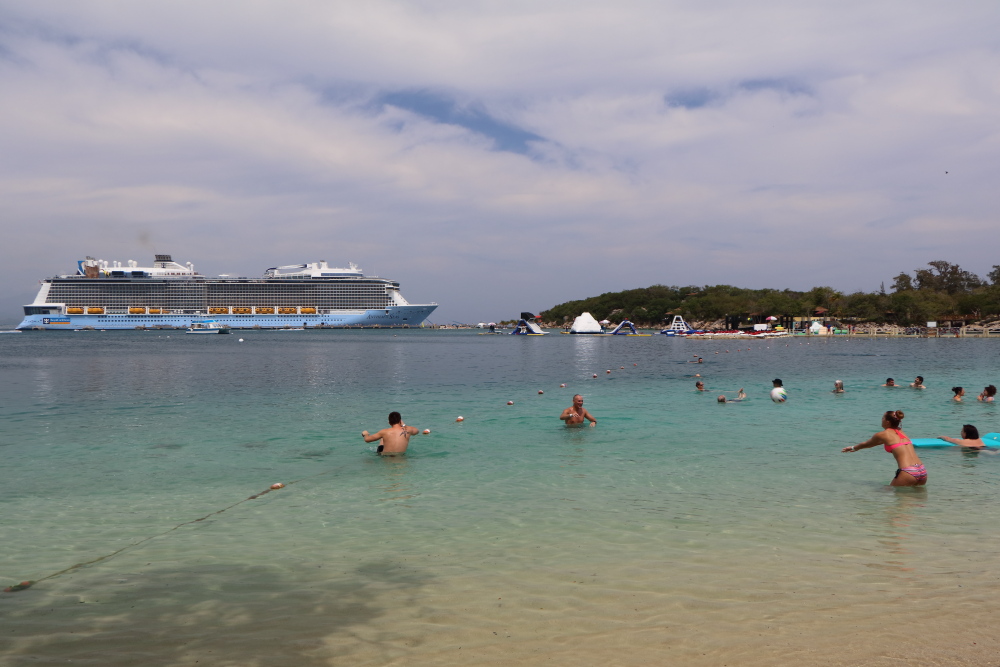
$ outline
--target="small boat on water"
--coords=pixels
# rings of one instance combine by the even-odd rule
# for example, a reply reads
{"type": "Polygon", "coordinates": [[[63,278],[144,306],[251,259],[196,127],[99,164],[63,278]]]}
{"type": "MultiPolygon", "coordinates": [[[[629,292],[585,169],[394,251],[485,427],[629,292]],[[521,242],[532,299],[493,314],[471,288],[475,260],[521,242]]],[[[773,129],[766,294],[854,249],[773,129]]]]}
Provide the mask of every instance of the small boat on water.
{"type": "Polygon", "coordinates": [[[191,327],[187,329],[186,334],[227,334],[231,333],[229,327],[221,324],[214,320],[198,320],[191,323],[191,327]]]}

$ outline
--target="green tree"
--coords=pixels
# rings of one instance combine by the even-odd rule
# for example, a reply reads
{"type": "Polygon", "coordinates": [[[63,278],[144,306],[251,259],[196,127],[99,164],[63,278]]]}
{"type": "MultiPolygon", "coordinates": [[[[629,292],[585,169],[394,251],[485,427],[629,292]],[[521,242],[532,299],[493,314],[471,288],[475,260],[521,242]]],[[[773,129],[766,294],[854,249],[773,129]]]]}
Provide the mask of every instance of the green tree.
{"type": "Polygon", "coordinates": [[[914,290],[913,282],[910,276],[906,273],[902,272],[895,277],[891,288],[893,292],[902,292],[914,290]]]}
{"type": "Polygon", "coordinates": [[[1000,285],[1000,265],[993,265],[993,269],[986,275],[990,281],[991,285],[995,286],[1000,285]]]}
{"type": "Polygon", "coordinates": [[[925,290],[943,291],[949,294],[968,292],[983,285],[982,280],[976,275],[964,270],[957,264],[951,264],[942,260],[928,262],[929,269],[919,269],[915,271],[917,289],[925,290]]]}

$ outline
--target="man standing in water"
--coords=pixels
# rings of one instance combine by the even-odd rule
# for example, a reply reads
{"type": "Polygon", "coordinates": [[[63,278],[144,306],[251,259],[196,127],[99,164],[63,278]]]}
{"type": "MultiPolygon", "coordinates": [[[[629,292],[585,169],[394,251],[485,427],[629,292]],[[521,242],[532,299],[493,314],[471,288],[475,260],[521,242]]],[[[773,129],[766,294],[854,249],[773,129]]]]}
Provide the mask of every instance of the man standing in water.
{"type": "Polygon", "coordinates": [[[382,440],[376,451],[381,455],[395,455],[405,453],[411,436],[420,432],[417,428],[405,425],[402,421],[400,413],[393,411],[388,416],[389,427],[372,434],[365,430],[361,433],[366,443],[382,440]]]}
{"type": "Polygon", "coordinates": [[[590,427],[596,426],[596,420],[583,406],[584,398],[578,394],[573,396],[573,405],[565,409],[559,418],[564,421],[567,426],[582,424],[585,419],[590,421],[590,427]]]}

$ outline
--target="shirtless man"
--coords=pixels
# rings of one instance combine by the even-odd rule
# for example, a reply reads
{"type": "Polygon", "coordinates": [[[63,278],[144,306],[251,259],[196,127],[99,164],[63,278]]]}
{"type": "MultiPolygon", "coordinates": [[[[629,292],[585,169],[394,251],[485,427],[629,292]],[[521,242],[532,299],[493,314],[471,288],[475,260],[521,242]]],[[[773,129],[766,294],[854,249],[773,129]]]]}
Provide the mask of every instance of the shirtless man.
{"type": "Polygon", "coordinates": [[[417,428],[405,425],[402,421],[400,413],[395,411],[390,413],[388,417],[389,427],[372,434],[366,430],[361,433],[366,443],[382,440],[381,444],[377,448],[377,452],[381,455],[395,455],[405,453],[411,436],[420,432],[417,428]]]}
{"type": "Polygon", "coordinates": [[[584,398],[578,394],[573,396],[573,405],[562,412],[560,419],[564,421],[567,426],[582,424],[585,419],[590,421],[590,427],[596,426],[596,420],[583,406],[584,398]]]}

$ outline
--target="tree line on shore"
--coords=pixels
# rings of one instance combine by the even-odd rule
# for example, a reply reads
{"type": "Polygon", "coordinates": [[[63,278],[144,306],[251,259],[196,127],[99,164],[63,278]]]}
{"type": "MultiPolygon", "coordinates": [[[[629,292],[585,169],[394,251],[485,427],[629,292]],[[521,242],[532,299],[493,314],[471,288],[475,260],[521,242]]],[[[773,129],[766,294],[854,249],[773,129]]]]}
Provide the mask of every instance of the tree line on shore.
{"type": "Polygon", "coordinates": [[[782,316],[811,316],[821,307],[828,318],[857,322],[888,323],[906,326],[924,324],[928,321],[979,321],[1000,316],[1000,265],[995,265],[984,279],[956,265],[941,260],[928,263],[928,268],[897,274],[888,292],[883,283],[877,291],[845,294],[831,287],[814,287],[807,291],[741,288],[729,285],[699,286],[670,286],[660,285],[603,294],[585,299],[562,303],[540,313],[542,321],[556,325],[571,321],[583,312],[590,312],[596,319],[616,321],[627,319],[641,326],[656,326],[681,314],[688,322],[709,322],[736,315],[755,314],[782,316]]]}

